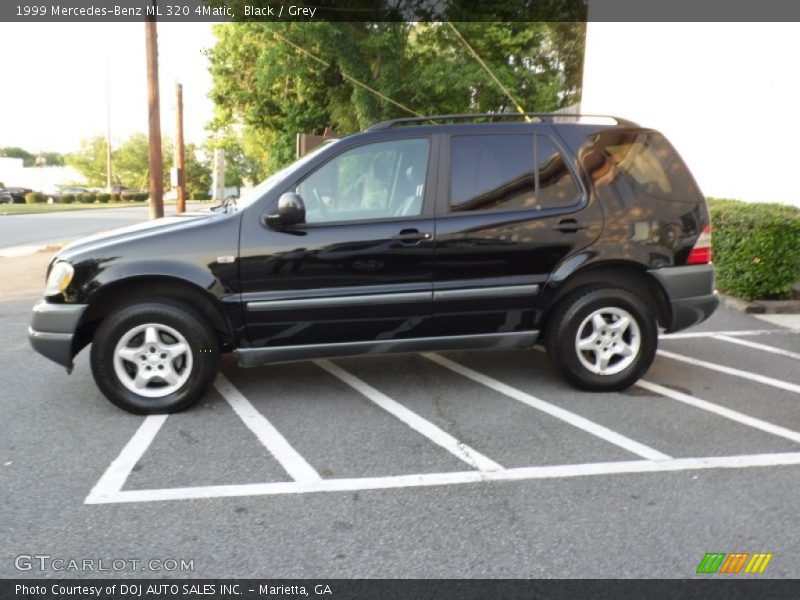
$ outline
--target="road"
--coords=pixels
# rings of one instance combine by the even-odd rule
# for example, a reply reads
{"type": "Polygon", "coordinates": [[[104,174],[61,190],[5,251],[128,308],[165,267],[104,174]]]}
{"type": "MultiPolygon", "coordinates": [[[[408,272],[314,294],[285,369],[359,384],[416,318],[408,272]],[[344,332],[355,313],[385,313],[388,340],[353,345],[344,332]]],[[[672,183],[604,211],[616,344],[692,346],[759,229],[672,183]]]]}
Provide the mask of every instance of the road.
{"type": "MultiPolygon", "coordinates": [[[[129,207],[94,209],[23,215],[12,215],[0,216],[0,248],[26,245],[35,245],[42,246],[71,241],[90,234],[143,222],[149,218],[149,209],[146,205],[129,207]]],[[[174,214],[175,206],[165,206],[165,215],[174,214]]]]}
{"type": "MultiPolygon", "coordinates": [[[[196,407],[178,415],[142,418],[121,412],[101,396],[91,377],[86,349],[79,355],[73,375],[31,351],[25,336],[32,298],[15,298],[0,305],[0,386],[3,398],[0,422],[0,577],[97,577],[108,573],[15,570],[14,556],[38,553],[64,558],[191,559],[194,570],[168,573],[180,577],[579,577],[584,578],[691,577],[706,552],[766,552],[774,554],[764,577],[800,577],[800,537],[796,526],[800,501],[800,334],[723,308],[689,336],[666,337],[644,384],[621,393],[589,394],[568,387],[538,350],[463,352],[309,362],[242,370],[226,359],[215,387],[196,407]]],[[[134,577],[155,574],[128,570],[111,575],[134,577]]]]}

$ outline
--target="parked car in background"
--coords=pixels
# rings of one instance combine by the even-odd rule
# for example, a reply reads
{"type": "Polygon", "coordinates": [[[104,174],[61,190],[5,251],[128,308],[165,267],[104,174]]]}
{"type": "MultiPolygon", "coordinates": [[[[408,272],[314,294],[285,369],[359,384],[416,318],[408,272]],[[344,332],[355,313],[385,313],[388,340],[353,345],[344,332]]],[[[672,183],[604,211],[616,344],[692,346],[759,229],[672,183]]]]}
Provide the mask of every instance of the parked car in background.
{"type": "Polygon", "coordinates": [[[56,191],[53,191],[47,195],[47,200],[49,204],[60,202],[62,196],[67,195],[75,195],[87,193],[94,193],[93,190],[87,187],[77,186],[66,186],[60,188],[56,191]]]}
{"type": "Polygon", "coordinates": [[[10,188],[4,188],[0,189],[0,204],[25,203],[25,195],[33,191],[29,188],[14,187],[10,188]]]}
{"type": "Polygon", "coordinates": [[[128,187],[120,185],[111,185],[111,194],[133,194],[142,193],[147,190],[142,190],[135,188],[128,187]]]}
{"type": "Polygon", "coordinates": [[[242,367],[324,357],[438,350],[529,347],[542,340],[555,367],[577,388],[603,392],[625,389],[644,375],[656,354],[659,326],[672,333],[704,321],[717,307],[711,258],[711,222],[706,202],[686,165],[662,134],[618,118],[613,125],[581,122],[577,115],[529,115],[526,123],[517,115],[457,115],[393,120],[323,146],[263,182],[237,203],[225,202],[210,210],[150,222],[72,243],[57,254],[49,267],[44,299],[35,306],[29,336],[35,350],[71,370],[75,354],[91,343],[91,368],[98,387],[115,405],[137,414],[181,411],[202,396],[214,381],[222,353],[233,352],[242,367]]]}

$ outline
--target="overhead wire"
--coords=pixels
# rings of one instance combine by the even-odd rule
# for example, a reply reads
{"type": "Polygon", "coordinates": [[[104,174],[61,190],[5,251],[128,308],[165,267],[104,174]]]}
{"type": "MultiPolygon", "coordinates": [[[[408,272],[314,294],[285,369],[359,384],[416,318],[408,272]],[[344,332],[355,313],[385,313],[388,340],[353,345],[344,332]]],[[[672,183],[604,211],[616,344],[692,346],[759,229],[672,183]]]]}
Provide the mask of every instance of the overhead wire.
{"type": "MultiPolygon", "coordinates": [[[[488,74],[513,104],[518,112],[524,115],[526,111],[522,107],[519,102],[510,92],[494,73],[482,58],[478,54],[467,41],[456,27],[450,21],[446,21],[450,27],[470,53],[488,74]]],[[[526,122],[531,122],[530,117],[525,116],[526,122]]]]}

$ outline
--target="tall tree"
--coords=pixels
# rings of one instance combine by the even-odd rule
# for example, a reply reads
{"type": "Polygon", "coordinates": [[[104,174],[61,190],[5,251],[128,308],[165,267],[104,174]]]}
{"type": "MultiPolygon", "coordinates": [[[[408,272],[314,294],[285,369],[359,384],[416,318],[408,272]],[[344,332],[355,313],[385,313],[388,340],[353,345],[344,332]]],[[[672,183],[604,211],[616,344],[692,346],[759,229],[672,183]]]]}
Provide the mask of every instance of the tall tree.
{"type": "Polygon", "coordinates": [[[579,23],[455,23],[455,30],[445,23],[374,22],[370,23],[258,23],[226,23],[215,26],[216,44],[209,54],[214,85],[212,95],[217,111],[212,128],[224,130],[233,124],[241,131],[244,149],[270,172],[293,159],[296,133],[320,133],[327,127],[340,134],[351,133],[383,119],[419,114],[515,111],[518,105],[529,111],[549,111],[574,102],[580,95],[579,69],[583,31],[579,23]],[[486,63],[491,75],[474,56],[473,51],[486,63]],[[510,93],[510,99],[495,81],[495,77],[510,93]],[[368,90],[353,79],[373,89],[368,90]]]}
{"type": "Polygon", "coordinates": [[[105,137],[101,135],[96,135],[94,137],[82,140],[78,151],[67,155],[66,160],[67,164],[75,168],[85,179],[87,184],[91,186],[98,186],[105,185],[106,181],[106,150],[107,146],[105,137]]]}

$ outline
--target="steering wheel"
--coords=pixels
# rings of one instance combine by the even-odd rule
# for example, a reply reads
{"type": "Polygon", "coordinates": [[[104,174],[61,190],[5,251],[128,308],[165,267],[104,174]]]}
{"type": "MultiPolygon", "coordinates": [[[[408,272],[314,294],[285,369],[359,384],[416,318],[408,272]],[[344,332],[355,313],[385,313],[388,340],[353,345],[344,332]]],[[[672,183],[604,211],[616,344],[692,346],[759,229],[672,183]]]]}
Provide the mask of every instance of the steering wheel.
{"type": "Polygon", "coordinates": [[[315,199],[316,207],[319,211],[324,220],[328,220],[329,214],[327,207],[320,197],[318,193],[317,188],[312,188],[312,192],[315,199]]]}

